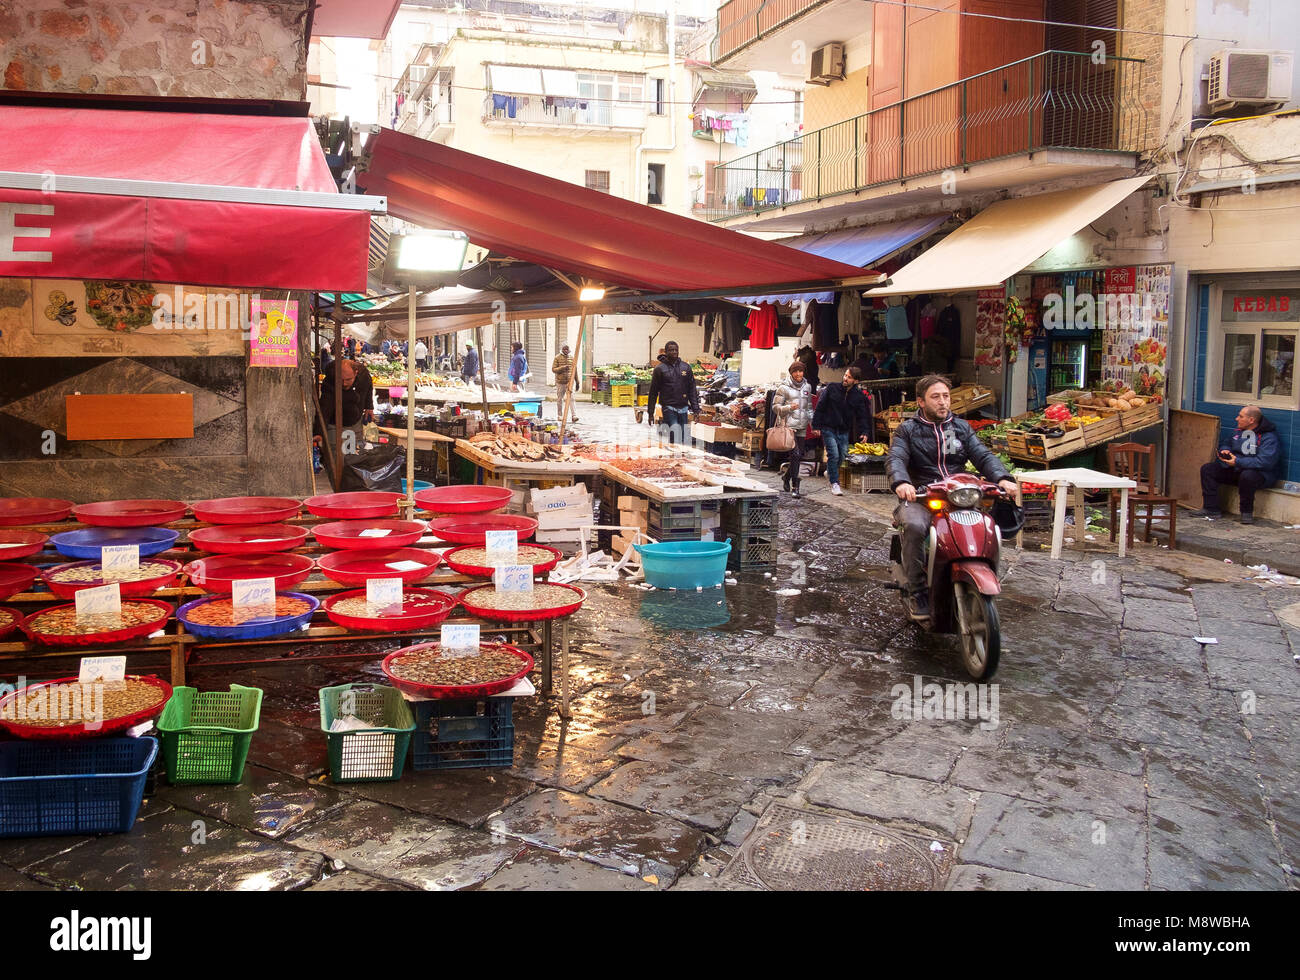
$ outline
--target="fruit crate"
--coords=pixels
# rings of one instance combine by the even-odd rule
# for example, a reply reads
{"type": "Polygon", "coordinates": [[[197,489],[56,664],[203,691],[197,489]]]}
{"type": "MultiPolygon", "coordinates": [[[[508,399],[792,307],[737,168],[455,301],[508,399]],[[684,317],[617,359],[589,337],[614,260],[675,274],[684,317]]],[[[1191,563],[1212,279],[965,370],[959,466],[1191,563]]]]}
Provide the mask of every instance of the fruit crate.
{"type": "Polygon", "coordinates": [[[146,781],[158,753],[158,741],[152,737],[136,738],[104,738],[79,741],[16,740],[0,743],[0,838],[128,832],[133,825],[142,802],[146,781]]]}
{"type": "Polygon", "coordinates": [[[172,785],[240,783],[253,733],[258,729],[263,692],[257,688],[232,684],[229,691],[199,692],[193,687],[176,687],[158,722],[168,780],[172,785]]]}
{"type": "Polygon", "coordinates": [[[633,407],[636,403],[635,387],[628,385],[616,385],[611,390],[611,394],[612,398],[611,403],[613,407],[633,407]]]}
{"type": "Polygon", "coordinates": [[[514,729],[512,717],[513,697],[493,697],[479,700],[436,700],[411,702],[417,723],[412,745],[412,767],[416,770],[436,770],[474,768],[507,767],[513,765],[514,729]]]}
{"type": "Polygon", "coordinates": [[[843,489],[863,492],[889,490],[891,482],[882,458],[881,463],[844,464],[841,468],[841,485],[843,489]]]}
{"type": "Polygon", "coordinates": [[[400,779],[416,724],[411,711],[398,689],[381,685],[360,685],[346,684],[320,689],[321,726],[327,737],[331,776],[334,782],[387,781],[400,779]],[[334,719],[351,714],[372,728],[335,732],[330,730],[334,719]]]}
{"type": "Polygon", "coordinates": [[[775,533],[778,526],[778,496],[773,494],[768,496],[745,498],[724,502],[722,510],[722,526],[729,531],[742,535],[758,533],[775,533]]]}
{"type": "Polygon", "coordinates": [[[772,534],[761,535],[749,534],[731,534],[726,537],[732,546],[728,556],[727,567],[731,569],[749,569],[775,566],[777,562],[777,549],[776,536],[772,534]]]}

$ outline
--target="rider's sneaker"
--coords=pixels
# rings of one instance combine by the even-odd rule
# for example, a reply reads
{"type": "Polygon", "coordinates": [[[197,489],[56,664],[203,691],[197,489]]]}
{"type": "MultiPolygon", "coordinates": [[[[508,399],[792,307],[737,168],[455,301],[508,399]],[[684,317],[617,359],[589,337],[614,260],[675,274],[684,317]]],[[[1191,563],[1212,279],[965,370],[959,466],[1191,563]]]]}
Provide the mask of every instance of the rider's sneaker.
{"type": "Polygon", "coordinates": [[[929,619],[931,614],[928,590],[923,589],[913,593],[910,597],[912,618],[918,620],[924,620],[929,619]]]}

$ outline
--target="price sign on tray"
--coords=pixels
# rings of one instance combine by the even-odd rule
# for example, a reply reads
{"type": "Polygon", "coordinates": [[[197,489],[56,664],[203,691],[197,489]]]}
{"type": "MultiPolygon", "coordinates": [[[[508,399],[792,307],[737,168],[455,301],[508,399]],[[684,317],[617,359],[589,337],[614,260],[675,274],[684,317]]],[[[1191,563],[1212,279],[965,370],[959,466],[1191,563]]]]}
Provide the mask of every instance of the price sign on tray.
{"type": "Polygon", "coordinates": [[[232,582],[233,618],[237,624],[261,617],[273,617],[275,610],[275,578],[236,580],[232,582]]]}
{"type": "Polygon", "coordinates": [[[138,573],[139,569],[139,545],[106,545],[101,550],[101,567],[103,580],[107,582],[130,577],[138,573]]]}
{"type": "Polygon", "coordinates": [[[385,610],[395,606],[399,611],[402,604],[402,595],[403,583],[400,578],[387,578],[383,579],[368,579],[366,583],[366,596],[367,610],[370,615],[378,615],[385,610]]]}
{"type": "Polygon", "coordinates": [[[81,624],[95,616],[115,616],[121,618],[121,599],[120,586],[115,583],[98,587],[79,590],[75,595],[76,619],[81,624]]]}
{"type": "Polygon", "coordinates": [[[440,646],[442,650],[452,655],[460,655],[475,654],[479,651],[480,637],[480,624],[443,624],[440,630],[440,646]]]}
{"type": "Polygon", "coordinates": [[[104,656],[102,657],[85,657],[81,659],[79,671],[79,683],[106,682],[104,683],[120,682],[125,680],[126,656],[104,656]]]}
{"type": "Polygon", "coordinates": [[[496,567],[494,573],[494,585],[497,592],[531,592],[533,588],[533,570],[531,565],[502,565],[496,567]]]}
{"type": "Polygon", "coordinates": [[[514,530],[499,530],[485,532],[485,547],[488,564],[493,566],[508,565],[513,565],[517,562],[518,554],[518,532],[514,530]]]}
{"type": "Polygon", "coordinates": [[[383,537],[391,534],[391,529],[387,528],[368,528],[361,531],[358,536],[368,538],[383,537]]]}

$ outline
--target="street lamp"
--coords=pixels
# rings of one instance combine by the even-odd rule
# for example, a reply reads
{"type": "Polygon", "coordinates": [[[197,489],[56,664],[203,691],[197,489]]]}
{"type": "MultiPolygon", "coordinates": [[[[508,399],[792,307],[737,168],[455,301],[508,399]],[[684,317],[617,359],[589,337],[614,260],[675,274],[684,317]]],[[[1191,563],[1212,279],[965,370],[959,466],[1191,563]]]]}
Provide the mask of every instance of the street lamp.
{"type": "Polygon", "coordinates": [[[459,231],[437,230],[411,234],[391,236],[384,274],[385,283],[408,286],[407,403],[407,475],[406,479],[408,516],[414,511],[415,427],[414,409],[417,288],[434,289],[456,284],[461,271],[469,243],[468,236],[459,231]]]}

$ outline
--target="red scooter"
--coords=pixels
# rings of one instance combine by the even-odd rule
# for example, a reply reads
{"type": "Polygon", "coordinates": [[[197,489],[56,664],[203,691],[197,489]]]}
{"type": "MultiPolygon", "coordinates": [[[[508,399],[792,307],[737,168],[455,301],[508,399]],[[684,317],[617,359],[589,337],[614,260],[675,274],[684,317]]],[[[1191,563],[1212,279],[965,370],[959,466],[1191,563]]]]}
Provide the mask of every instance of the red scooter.
{"type": "MultiPolygon", "coordinates": [[[[1008,499],[1004,491],[974,475],[959,474],[917,489],[917,499],[933,512],[927,547],[927,577],[931,614],[928,619],[916,619],[907,592],[908,583],[901,556],[901,531],[896,530],[891,541],[890,556],[895,584],[904,592],[904,604],[910,617],[929,632],[960,635],[964,666],[975,680],[986,680],[994,675],[1000,658],[1000,625],[994,599],[1001,591],[998,570],[1003,529],[981,505],[987,499],[1008,499]]],[[[1007,520],[1020,520],[1013,501],[1007,520]]]]}

